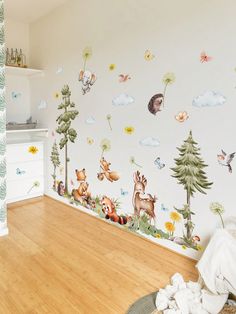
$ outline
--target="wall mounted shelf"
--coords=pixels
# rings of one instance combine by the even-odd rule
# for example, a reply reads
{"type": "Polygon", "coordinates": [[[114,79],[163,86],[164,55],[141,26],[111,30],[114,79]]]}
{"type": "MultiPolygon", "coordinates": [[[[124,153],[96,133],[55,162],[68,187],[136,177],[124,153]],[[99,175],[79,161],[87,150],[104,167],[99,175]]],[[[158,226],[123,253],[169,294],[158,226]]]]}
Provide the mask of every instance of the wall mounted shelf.
{"type": "Polygon", "coordinates": [[[44,71],[38,69],[24,68],[8,66],[6,66],[6,74],[10,75],[21,76],[29,77],[44,76],[44,71]]]}
{"type": "Polygon", "coordinates": [[[12,134],[27,133],[45,132],[48,132],[48,129],[46,128],[35,128],[33,129],[21,129],[7,130],[6,133],[8,134],[12,134]]]}

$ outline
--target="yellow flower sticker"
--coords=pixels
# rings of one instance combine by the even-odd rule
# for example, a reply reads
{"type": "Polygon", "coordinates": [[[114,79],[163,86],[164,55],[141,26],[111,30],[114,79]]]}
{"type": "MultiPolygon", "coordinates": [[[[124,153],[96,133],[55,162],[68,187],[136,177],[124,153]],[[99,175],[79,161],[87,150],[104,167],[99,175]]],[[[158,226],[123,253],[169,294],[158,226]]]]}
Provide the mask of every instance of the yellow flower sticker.
{"type": "Polygon", "coordinates": [[[110,72],[111,71],[115,70],[116,66],[115,64],[110,64],[109,67],[110,72]]]}
{"type": "Polygon", "coordinates": [[[172,221],[176,222],[180,222],[181,221],[181,217],[178,213],[173,211],[173,212],[170,213],[170,217],[172,221]]]}
{"type": "Polygon", "coordinates": [[[150,61],[154,59],[155,57],[155,56],[150,50],[146,50],[144,56],[144,57],[146,61],[150,61]]]}
{"type": "Polygon", "coordinates": [[[87,137],[87,142],[90,146],[91,145],[94,143],[94,139],[93,139],[89,137],[87,137]]]}
{"type": "Polygon", "coordinates": [[[132,135],[133,134],[135,130],[134,127],[130,126],[128,126],[124,128],[124,132],[129,135],[132,135]]]}
{"type": "Polygon", "coordinates": [[[55,92],[54,94],[54,98],[57,99],[59,99],[61,95],[60,92],[55,92]]]}
{"type": "Polygon", "coordinates": [[[171,233],[175,231],[175,227],[173,223],[171,222],[166,222],[165,225],[166,230],[171,233]]]}
{"type": "Polygon", "coordinates": [[[35,146],[31,146],[28,148],[28,152],[32,154],[36,154],[38,152],[38,148],[35,146]]]}

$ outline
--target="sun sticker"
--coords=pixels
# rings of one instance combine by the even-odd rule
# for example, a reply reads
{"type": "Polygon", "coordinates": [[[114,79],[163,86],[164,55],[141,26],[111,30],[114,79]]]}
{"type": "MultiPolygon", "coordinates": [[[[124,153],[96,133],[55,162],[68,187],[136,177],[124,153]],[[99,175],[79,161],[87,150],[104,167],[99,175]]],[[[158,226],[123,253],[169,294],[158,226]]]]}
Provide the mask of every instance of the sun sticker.
{"type": "Polygon", "coordinates": [[[28,148],[28,152],[32,154],[33,154],[33,155],[38,153],[38,148],[35,146],[31,146],[28,148]]]}

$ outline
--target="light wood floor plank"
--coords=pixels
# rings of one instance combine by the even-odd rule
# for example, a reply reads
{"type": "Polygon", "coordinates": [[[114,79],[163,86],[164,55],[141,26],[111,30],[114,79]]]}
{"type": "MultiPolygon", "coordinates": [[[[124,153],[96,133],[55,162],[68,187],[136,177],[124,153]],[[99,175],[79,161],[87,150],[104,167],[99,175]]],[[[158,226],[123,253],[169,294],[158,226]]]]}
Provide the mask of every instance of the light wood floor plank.
{"type": "Polygon", "coordinates": [[[138,298],[167,284],[171,275],[178,271],[182,273],[186,280],[196,280],[197,274],[194,261],[177,254],[126,231],[47,197],[15,203],[8,206],[8,219],[10,232],[9,236],[0,238],[0,313],[26,314],[57,313],[68,314],[79,313],[92,314],[96,313],[109,314],[125,313],[129,306],[138,298]]]}

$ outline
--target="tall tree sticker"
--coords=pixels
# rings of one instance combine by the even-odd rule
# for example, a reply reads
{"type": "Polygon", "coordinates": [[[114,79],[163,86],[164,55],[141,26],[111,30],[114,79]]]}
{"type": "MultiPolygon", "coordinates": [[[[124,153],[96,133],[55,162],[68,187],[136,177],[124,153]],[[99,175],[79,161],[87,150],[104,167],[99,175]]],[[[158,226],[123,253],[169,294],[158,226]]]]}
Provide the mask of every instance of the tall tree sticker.
{"type": "Polygon", "coordinates": [[[192,221],[192,215],[194,214],[191,210],[191,198],[197,191],[201,193],[206,194],[205,190],[209,189],[213,183],[209,182],[205,173],[203,170],[207,166],[202,159],[199,152],[201,150],[197,146],[198,144],[194,141],[192,135],[191,130],[188,137],[180,148],[176,148],[179,150],[179,158],[176,158],[175,161],[176,166],[170,169],[175,173],[171,176],[177,179],[178,183],[183,185],[186,192],[186,204],[183,209],[176,209],[183,217],[185,220],[186,233],[184,237],[187,243],[192,243],[192,235],[194,227],[194,223],[192,221]]]}
{"type": "Polygon", "coordinates": [[[53,168],[54,168],[52,176],[54,181],[53,187],[56,191],[56,170],[59,166],[60,164],[58,148],[56,141],[56,139],[52,147],[51,156],[51,161],[53,164],[53,168]]]}
{"type": "Polygon", "coordinates": [[[75,108],[75,104],[70,100],[71,94],[71,93],[70,89],[68,85],[66,85],[61,89],[62,99],[63,101],[58,107],[59,110],[63,110],[63,113],[59,115],[57,119],[58,127],[55,131],[59,134],[63,136],[62,137],[59,143],[60,150],[64,149],[65,153],[65,194],[68,195],[68,165],[69,161],[68,154],[68,143],[70,140],[73,144],[77,136],[77,132],[71,126],[72,121],[74,120],[79,113],[78,111],[73,108],[75,108]]]}

